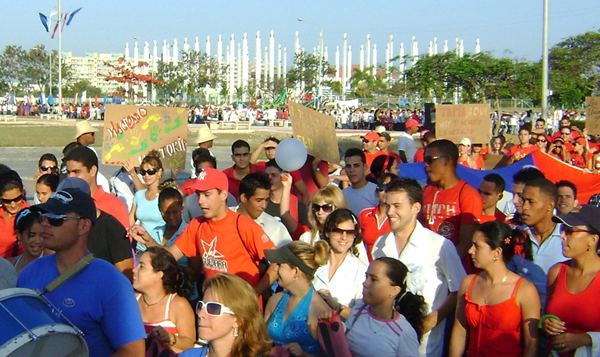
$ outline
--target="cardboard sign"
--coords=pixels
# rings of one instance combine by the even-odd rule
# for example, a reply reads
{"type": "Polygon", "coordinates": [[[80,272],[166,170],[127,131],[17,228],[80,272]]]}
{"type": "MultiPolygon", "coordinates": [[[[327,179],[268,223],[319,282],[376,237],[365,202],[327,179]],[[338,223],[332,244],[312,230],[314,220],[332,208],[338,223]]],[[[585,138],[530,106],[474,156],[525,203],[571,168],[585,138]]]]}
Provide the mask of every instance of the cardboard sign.
{"type": "Polygon", "coordinates": [[[187,111],[183,108],[144,106],[128,105],[106,105],[104,126],[102,163],[108,165],[122,165],[126,160],[130,160],[137,166],[150,150],[156,150],[160,153],[160,157],[164,170],[175,169],[182,170],[185,166],[185,160],[187,145],[187,111]]]}
{"type": "Polygon", "coordinates": [[[472,143],[485,143],[489,142],[491,135],[490,105],[488,104],[469,104],[447,105],[436,105],[436,137],[440,139],[447,139],[457,143],[462,138],[470,138],[472,143]]]}
{"type": "Polygon", "coordinates": [[[508,162],[508,157],[504,155],[489,154],[486,158],[484,162],[484,170],[488,170],[497,169],[507,166],[508,162]]]}
{"type": "Polygon", "coordinates": [[[586,129],[588,134],[595,135],[600,135],[600,97],[586,97],[586,129]]]}
{"type": "Polygon", "coordinates": [[[322,160],[338,164],[340,160],[339,155],[338,142],[335,127],[335,118],[306,107],[294,102],[290,101],[288,103],[294,138],[295,137],[300,140],[305,144],[310,155],[314,156],[314,152],[318,152],[322,160]]]}

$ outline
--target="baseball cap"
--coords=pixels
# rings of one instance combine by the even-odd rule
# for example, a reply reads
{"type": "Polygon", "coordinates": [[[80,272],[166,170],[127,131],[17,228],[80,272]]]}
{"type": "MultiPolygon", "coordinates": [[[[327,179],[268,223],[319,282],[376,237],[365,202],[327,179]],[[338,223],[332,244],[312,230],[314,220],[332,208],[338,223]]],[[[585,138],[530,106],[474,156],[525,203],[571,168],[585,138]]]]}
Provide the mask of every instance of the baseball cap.
{"type": "Polygon", "coordinates": [[[572,212],[567,214],[554,216],[552,220],[557,223],[562,223],[570,227],[584,225],[588,226],[592,228],[597,231],[600,231],[600,220],[597,218],[600,217],[600,208],[589,205],[583,205],[577,214],[572,212]]]}
{"type": "Polygon", "coordinates": [[[62,190],[68,188],[73,188],[78,189],[85,193],[90,194],[91,190],[89,184],[84,180],[78,177],[68,177],[61,180],[57,187],[57,191],[62,190]]]}
{"type": "Polygon", "coordinates": [[[216,169],[212,168],[207,168],[199,172],[197,178],[194,182],[190,187],[192,189],[196,191],[206,191],[212,189],[218,189],[224,191],[228,191],[228,179],[226,175],[222,172],[216,169]]]}
{"type": "Polygon", "coordinates": [[[33,206],[32,207],[44,212],[60,215],[65,214],[70,212],[74,212],[90,220],[94,223],[96,222],[96,206],[92,197],[87,193],[85,193],[79,189],[70,187],[59,190],[52,194],[46,203],[33,206]]]}
{"type": "Polygon", "coordinates": [[[414,119],[411,119],[407,121],[405,125],[407,129],[408,128],[415,126],[422,126],[422,124],[418,122],[418,121],[414,119]]]}
{"type": "Polygon", "coordinates": [[[368,140],[371,141],[378,141],[380,136],[379,135],[377,132],[372,131],[360,137],[366,139],[368,140]]]}
{"type": "Polygon", "coordinates": [[[426,133],[430,132],[430,130],[425,130],[421,131],[420,135],[420,139],[423,140],[426,133]]]}
{"type": "Polygon", "coordinates": [[[282,264],[287,263],[299,268],[303,272],[310,277],[314,276],[316,269],[311,268],[307,265],[290,250],[289,244],[277,249],[270,249],[264,251],[266,257],[269,262],[278,264],[282,264]]]}
{"type": "Polygon", "coordinates": [[[458,145],[471,146],[471,140],[468,138],[461,138],[458,144],[458,145]]]}

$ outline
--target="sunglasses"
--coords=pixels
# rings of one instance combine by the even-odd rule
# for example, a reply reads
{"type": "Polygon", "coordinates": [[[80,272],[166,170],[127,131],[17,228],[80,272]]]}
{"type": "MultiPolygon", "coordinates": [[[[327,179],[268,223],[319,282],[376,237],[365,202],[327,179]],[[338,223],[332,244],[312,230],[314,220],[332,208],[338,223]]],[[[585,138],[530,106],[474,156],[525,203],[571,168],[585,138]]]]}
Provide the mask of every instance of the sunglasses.
{"type": "Polygon", "coordinates": [[[357,233],[358,232],[354,229],[344,229],[337,227],[333,229],[332,229],[331,233],[334,234],[342,236],[344,233],[349,237],[356,237],[357,233]]]}
{"type": "Polygon", "coordinates": [[[569,227],[565,225],[562,225],[560,229],[561,233],[563,232],[567,235],[571,235],[574,233],[578,233],[582,232],[589,233],[591,232],[589,230],[572,227],[569,227]]]}
{"type": "Polygon", "coordinates": [[[277,148],[275,147],[265,147],[264,149],[267,151],[275,150],[277,148]]]}
{"type": "Polygon", "coordinates": [[[202,309],[206,309],[206,313],[211,316],[220,316],[224,313],[235,315],[235,313],[227,307],[220,303],[216,302],[210,302],[198,301],[196,305],[196,313],[199,314],[202,309]]]}
{"type": "Polygon", "coordinates": [[[326,213],[330,213],[334,211],[336,207],[332,204],[328,204],[320,205],[313,203],[312,206],[312,211],[316,213],[320,211],[321,210],[326,213]]]}
{"type": "Polygon", "coordinates": [[[14,202],[18,202],[23,200],[24,199],[24,195],[20,195],[14,198],[10,199],[1,198],[0,201],[1,201],[3,205],[9,205],[14,202]]]}
{"type": "Polygon", "coordinates": [[[376,191],[382,192],[386,190],[387,188],[387,184],[378,184],[376,189],[378,190],[376,191]]]}
{"type": "Polygon", "coordinates": [[[158,170],[153,168],[152,169],[144,170],[145,169],[140,169],[140,173],[143,177],[144,176],[147,174],[151,176],[155,175],[156,174],[158,170]]]}
{"type": "Polygon", "coordinates": [[[65,220],[74,220],[85,219],[85,217],[79,216],[71,216],[61,215],[50,213],[39,213],[40,215],[40,221],[47,220],[50,225],[55,227],[59,227],[63,225],[65,220]]]}
{"type": "Polygon", "coordinates": [[[365,143],[370,143],[371,141],[372,140],[363,139],[362,142],[365,143]]]}
{"type": "Polygon", "coordinates": [[[424,160],[425,164],[431,165],[433,162],[443,157],[445,157],[448,155],[440,155],[438,156],[424,156],[424,160]]]}
{"type": "Polygon", "coordinates": [[[544,139],[538,139],[538,142],[545,143],[548,141],[544,139]]]}
{"type": "Polygon", "coordinates": [[[45,171],[52,170],[56,169],[56,166],[48,165],[43,165],[45,166],[40,166],[39,169],[41,171],[45,171]]]}

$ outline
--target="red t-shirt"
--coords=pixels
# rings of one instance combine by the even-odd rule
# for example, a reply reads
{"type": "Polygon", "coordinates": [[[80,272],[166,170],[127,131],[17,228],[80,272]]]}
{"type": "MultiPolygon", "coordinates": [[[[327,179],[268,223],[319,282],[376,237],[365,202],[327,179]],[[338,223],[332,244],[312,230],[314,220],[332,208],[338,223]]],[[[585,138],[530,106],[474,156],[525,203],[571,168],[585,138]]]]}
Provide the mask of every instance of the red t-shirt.
{"type": "MultiPolygon", "coordinates": [[[[17,240],[17,236],[14,227],[16,215],[10,217],[7,223],[5,220],[5,211],[4,207],[0,207],[0,254],[3,258],[7,259],[13,256],[14,247],[17,240]]],[[[22,244],[19,244],[17,255],[24,254],[24,249],[22,244]]],[[[30,206],[25,201],[22,208],[26,208],[30,206]]]]}
{"type": "MultiPolygon", "coordinates": [[[[584,169],[588,167],[585,165],[584,156],[575,152],[570,152],[571,161],[570,164],[577,167],[584,169]]],[[[588,162],[592,161],[593,154],[589,153],[588,153],[587,158],[588,162]]]]}
{"type": "MultiPolygon", "coordinates": [[[[239,201],[239,188],[241,181],[234,176],[234,166],[223,170],[228,179],[228,188],[229,186],[228,192],[232,194],[235,198],[235,199],[239,201]]],[[[259,172],[264,172],[265,167],[258,165],[254,164],[250,164],[250,173],[259,172]]]]}
{"type": "Polygon", "coordinates": [[[202,256],[203,268],[207,279],[220,272],[227,272],[241,277],[253,286],[257,285],[260,280],[258,265],[259,261],[265,257],[264,249],[275,249],[274,245],[259,225],[249,218],[240,215],[228,209],[225,218],[215,221],[202,217],[198,217],[192,220],[176,241],[176,245],[187,257],[202,256]]]}
{"type": "Polygon", "coordinates": [[[535,145],[531,145],[527,147],[523,147],[520,145],[516,145],[512,147],[511,148],[508,155],[508,156],[512,158],[516,153],[518,153],[518,157],[514,161],[518,161],[522,159],[526,156],[530,154],[535,151],[538,151],[539,149],[540,148],[535,145]]]}
{"type": "Polygon", "coordinates": [[[397,165],[401,163],[402,163],[401,159],[398,153],[391,151],[386,152],[388,153],[384,153],[385,155],[390,156],[394,158],[397,165]]]}
{"type": "Polygon", "coordinates": [[[480,223],[482,224],[487,222],[496,221],[505,222],[507,217],[506,216],[503,212],[497,209],[494,215],[482,215],[481,221],[480,223]]]}
{"type": "Polygon", "coordinates": [[[101,186],[98,186],[98,190],[96,192],[92,197],[96,204],[96,208],[109,214],[116,218],[127,230],[130,226],[129,221],[129,217],[126,205],[119,199],[116,196],[106,193],[101,186]]]}
{"type": "MultiPolygon", "coordinates": [[[[295,183],[299,181],[302,181],[302,176],[300,172],[301,171],[295,170],[297,171],[293,171],[289,172],[292,178],[292,182],[295,183]]],[[[292,194],[301,200],[303,198],[299,191],[297,190],[295,186],[292,186],[292,194]]],[[[267,162],[265,161],[260,161],[255,164],[264,168],[263,172],[266,167],[267,162]]]]}
{"type": "Polygon", "coordinates": [[[479,224],[481,220],[483,205],[482,199],[476,189],[469,185],[464,180],[460,180],[456,185],[451,188],[445,190],[441,190],[435,185],[427,185],[424,189],[423,210],[422,208],[420,220],[424,226],[450,240],[458,246],[460,226],[463,224],[479,224]]]}
{"type": "MultiPolygon", "coordinates": [[[[419,162],[423,162],[424,160],[424,154],[425,150],[424,148],[420,148],[419,150],[418,148],[414,156],[413,162],[415,163],[419,162]]],[[[400,164],[400,161],[399,162],[400,164]]]]}
{"type": "Polygon", "coordinates": [[[378,150],[373,154],[371,154],[366,151],[363,151],[365,155],[366,159],[366,165],[370,167],[374,159],[379,156],[385,155],[384,153],[379,150],[378,150]]]}
{"type": "Polygon", "coordinates": [[[381,223],[377,215],[379,212],[379,206],[371,208],[367,208],[360,212],[358,219],[361,230],[363,240],[366,249],[369,262],[373,260],[371,255],[371,251],[376,240],[381,236],[392,231],[386,216],[381,223]]]}
{"type": "Polygon", "coordinates": [[[180,188],[184,193],[187,197],[188,196],[192,194],[195,193],[195,190],[190,187],[195,183],[196,179],[189,179],[183,183],[180,187],[180,188]]]}
{"type": "MultiPolygon", "coordinates": [[[[312,165],[314,158],[315,157],[309,156],[308,157],[303,167],[298,170],[301,175],[302,179],[307,187],[309,193],[311,197],[319,190],[319,186],[316,183],[314,177],[314,173],[312,165]]],[[[321,161],[318,166],[320,172],[327,176],[328,176],[328,163],[325,161],[321,161]]]]}

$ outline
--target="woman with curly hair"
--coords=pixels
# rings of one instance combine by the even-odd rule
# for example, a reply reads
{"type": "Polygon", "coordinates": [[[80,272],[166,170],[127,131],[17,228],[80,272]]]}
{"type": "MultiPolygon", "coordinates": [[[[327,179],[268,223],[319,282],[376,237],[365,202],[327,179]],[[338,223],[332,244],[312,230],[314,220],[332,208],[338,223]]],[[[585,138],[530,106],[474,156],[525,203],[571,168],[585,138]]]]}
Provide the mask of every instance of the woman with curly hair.
{"type": "Polygon", "coordinates": [[[204,293],[203,300],[198,302],[196,308],[198,316],[198,338],[209,342],[206,346],[187,350],[180,354],[181,357],[218,357],[239,356],[256,357],[267,354],[271,348],[272,342],[267,333],[265,323],[260,312],[260,308],[257,296],[252,286],[240,277],[226,273],[219,273],[204,282],[203,289],[204,293]]]}
{"type": "Polygon", "coordinates": [[[320,232],[327,217],[330,214],[337,209],[342,208],[349,208],[345,197],[341,189],[335,186],[328,185],[320,188],[313,196],[309,204],[308,220],[311,226],[311,230],[304,233],[300,236],[299,240],[313,245],[317,241],[321,239],[320,232]]]}
{"type": "Polygon", "coordinates": [[[137,298],[143,322],[149,337],[157,337],[170,347],[174,352],[180,352],[193,346],[196,336],[193,311],[187,299],[192,291],[192,283],[188,276],[177,263],[172,255],[167,250],[157,247],[149,247],[141,257],[138,266],[133,269],[133,288],[138,291],[137,298]]]}

